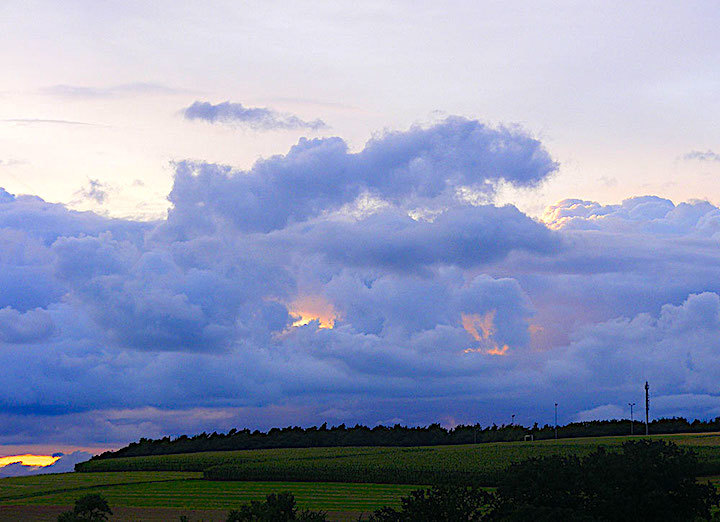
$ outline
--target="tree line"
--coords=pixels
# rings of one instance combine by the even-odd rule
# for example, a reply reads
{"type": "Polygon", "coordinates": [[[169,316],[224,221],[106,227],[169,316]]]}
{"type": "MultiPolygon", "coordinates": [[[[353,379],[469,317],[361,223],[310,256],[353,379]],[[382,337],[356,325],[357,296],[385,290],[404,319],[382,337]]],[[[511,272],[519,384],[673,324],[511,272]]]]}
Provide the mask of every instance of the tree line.
{"type": "MultiPolygon", "coordinates": [[[[226,433],[203,433],[193,436],[166,437],[159,439],[142,438],[116,451],[109,451],[93,457],[94,459],[232,450],[284,448],[362,446],[423,446],[520,441],[531,434],[535,440],[555,438],[555,427],[548,424],[541,427],[536,423],[530,427],[514,424],[483,426],[477,425],[461,425],[447,429],[436,423],[427,426],[415,427],[398,425],[370,427],[358,424],[349,428],[345,424],[329,427],[325,423],[319,427],[298,427],[273,428],[266,432],[247,429],[233,429],[226,433]]],[[[569,438],[626,435],[630,433],[630,420],[605,420],[597,421],[576,422],[557,427],[557,438],[569,438]]],[[[691,422],[683,418],[676,417],[653,420],[649,425],[649,434],[695,433],[720,431],[720,417],[708,421],[696,420],[691,422]]],[[[634,434],[644,434],[645,424],[635,420],[633,427],[634,434]]]]}

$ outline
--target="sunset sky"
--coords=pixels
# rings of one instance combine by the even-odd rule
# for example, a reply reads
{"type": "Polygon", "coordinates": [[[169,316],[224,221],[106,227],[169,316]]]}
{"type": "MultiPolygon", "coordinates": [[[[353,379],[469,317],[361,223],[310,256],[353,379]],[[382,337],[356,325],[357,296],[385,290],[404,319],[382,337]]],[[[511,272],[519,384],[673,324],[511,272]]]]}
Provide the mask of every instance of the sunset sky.
{"type": "Polygon", "coordinates": [[[551,423],[557,401],[560,421],[628,417],[627,402],[642,402],[645,379],[651,383],[652,416],[720,417],[720,116],[720,5],[716,2],[185,2],[9,1],[0,2],[0,336],[0,455],[115,448],[138,438],[295,424],[460,423],[551,423]]]}

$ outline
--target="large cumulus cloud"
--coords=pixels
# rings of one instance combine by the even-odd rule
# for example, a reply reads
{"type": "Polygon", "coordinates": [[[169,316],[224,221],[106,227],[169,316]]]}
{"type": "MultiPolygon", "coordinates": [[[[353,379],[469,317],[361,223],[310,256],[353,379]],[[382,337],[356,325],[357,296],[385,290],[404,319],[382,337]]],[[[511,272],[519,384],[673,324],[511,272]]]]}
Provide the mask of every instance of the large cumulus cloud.
{"type": "Polygon", "coordinates": [[[286,154],[258,161],[249,171],[235,171],[229,167],[212,164],[179,162],[174,186],[170,196],[173,207],[168,218],[169,224],[211,228],[216,220],[230,223],[242,232],[268,232],[335,210],[352,201],[365,191],[395,204],[407,205],[416,200],[437,198],[466,186],[485,193],[492,193],[498,181],[504,181],[521,186],[537,185],[558,167],[538,140],[516,129],[488,127],[478,122],[461,118],[450,118],[444,122],[428,128],[415,127],[408,131],[388,133],[373,139],[359,153],[350,153],[346,143],[341,138],[303,139],[286,154]]]}
{"type": "Polygon", "coordinates": [[[646,377],[663,393],[656,404],[702,416],[715,412],[714,343],[704,343],[718,333],[718,209],[705,202],[674,203],[658,198],[637,198],[612,206],[570,199],[550,208],[541,223],[511,206],[496,207],[491,201],[499,183],[533,188],[550,176],[557,166],[540,142],[519,128],[494,128],[463,118],[450,118],[435,125],[377,135],[359,152],[350,152],[342,138],[303,139],[286,154],[262,159],[246,172],[216,164],[178,162],[168,219],[153,223],[115,220],[0,191],[0,362],[7,371],[0,388],[0,443],[36,440],[119,443],[141,436],[292,423],[401,421],[502,422],[512,414],[524,422],[545,421],[545,407],[563,396],[568,417],[615,413],[646,377]],[[660,376],[665,365],[673,363],[672,379],[660,376]]]}

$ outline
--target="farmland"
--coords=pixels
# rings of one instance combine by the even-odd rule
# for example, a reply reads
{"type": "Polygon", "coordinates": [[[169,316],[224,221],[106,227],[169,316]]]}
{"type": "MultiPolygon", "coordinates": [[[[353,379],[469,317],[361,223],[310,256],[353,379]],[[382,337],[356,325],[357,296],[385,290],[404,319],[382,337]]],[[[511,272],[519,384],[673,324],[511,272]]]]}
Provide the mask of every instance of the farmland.
{"type": "Polygon", "coordinates": [[[200,472],[123,472],[119,473],[74,473],[0,479],[0,518],[9,519],[3,513],[23,513],[29,518],[28,513],[33,513],[32,519],[47,513],[47,520],[54,520],[52,506],[70,506],[79,497],[87,493],[98,493],[104,496],[115,511],[134,520],[149,518],[149,514],[156,513],[159,520],[176,519],[180,514],[198,511],[197,516],[205,520],[214,519],[213,511],[221,521],[225,512],[251,500],[261,500],[270,492],[291,491],[298,501],[299,506],[334,513],[351,512],[350,519],[362,512],[366,513],[387,505],[396,506],[400,498],[417,487],[411,485],[316,483],[248,482],[216,482],[202,480],[200,472]]]}
{"type": "MultiPolygon", "coordinates": [[[[427,484],[439,481],[458,482],[478,482],[492,487],[498,475],[509,463],[533,457],[561,454],[586,455],[599,446],[616,447],[628,438],[622,437],[605,437],[526,442],[403,448],[371,447],[349,448],[313,448],[229,451],[95,460],[79,465],[80,471],[186,471],[205,472],[205,478],[217,480],[358,482],[381,483],[427,484]]],[[[691,447],[698,453],[704,475],[720,475],[720,434],[703,434],[699,435],[669,435],[655,437],[672,441],[682,446],[691,447]]]]}
{"type": "MultiPolygon", "coordinates": [[[[102,494],[117,513],[113,520],[172,520],[183,514],[191,515],[191,520],[222,520],[227,511],[249,500],[259,500],[271,492],[289,491],[294,494],[300,507],[329,512],[332,520],[355,520],[361,512],[367,513],[383,506],[397,506],[400,498],[419,486],[438,479],[459,480],[480,479],[491,487],[495,477],[511,462],[534,456],[561,454],[587,455],[601,445],[611,450],[627,440],[626,436],[525,442],[402,448],[372,447],[281,449],[202,453],[95,460],[79,466],[85,472],[0,479],[0,519],[55,520],[61,507],[67,508],[79,497],[89,492],[102,494]],[[235,480],[206,480],[223,478],[223,474],[235,480]]],[[[697,451],[703,468],[702,473],[713,484],[720,486],[720,434],[715,434],[654,436],[697,451]]]]}

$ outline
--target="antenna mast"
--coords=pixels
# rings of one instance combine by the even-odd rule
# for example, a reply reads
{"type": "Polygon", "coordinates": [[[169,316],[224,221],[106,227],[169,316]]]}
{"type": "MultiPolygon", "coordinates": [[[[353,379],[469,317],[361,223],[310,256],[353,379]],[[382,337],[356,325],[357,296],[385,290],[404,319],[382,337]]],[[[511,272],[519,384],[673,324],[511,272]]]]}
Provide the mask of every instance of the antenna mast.
{"type": "Polygon", "coordinates": [[[649,435],[649,386],[648,381],[646,381],[645,386],[645,418],[646,416],[645,423],[645,432],[646,436],[649,435]]]}

